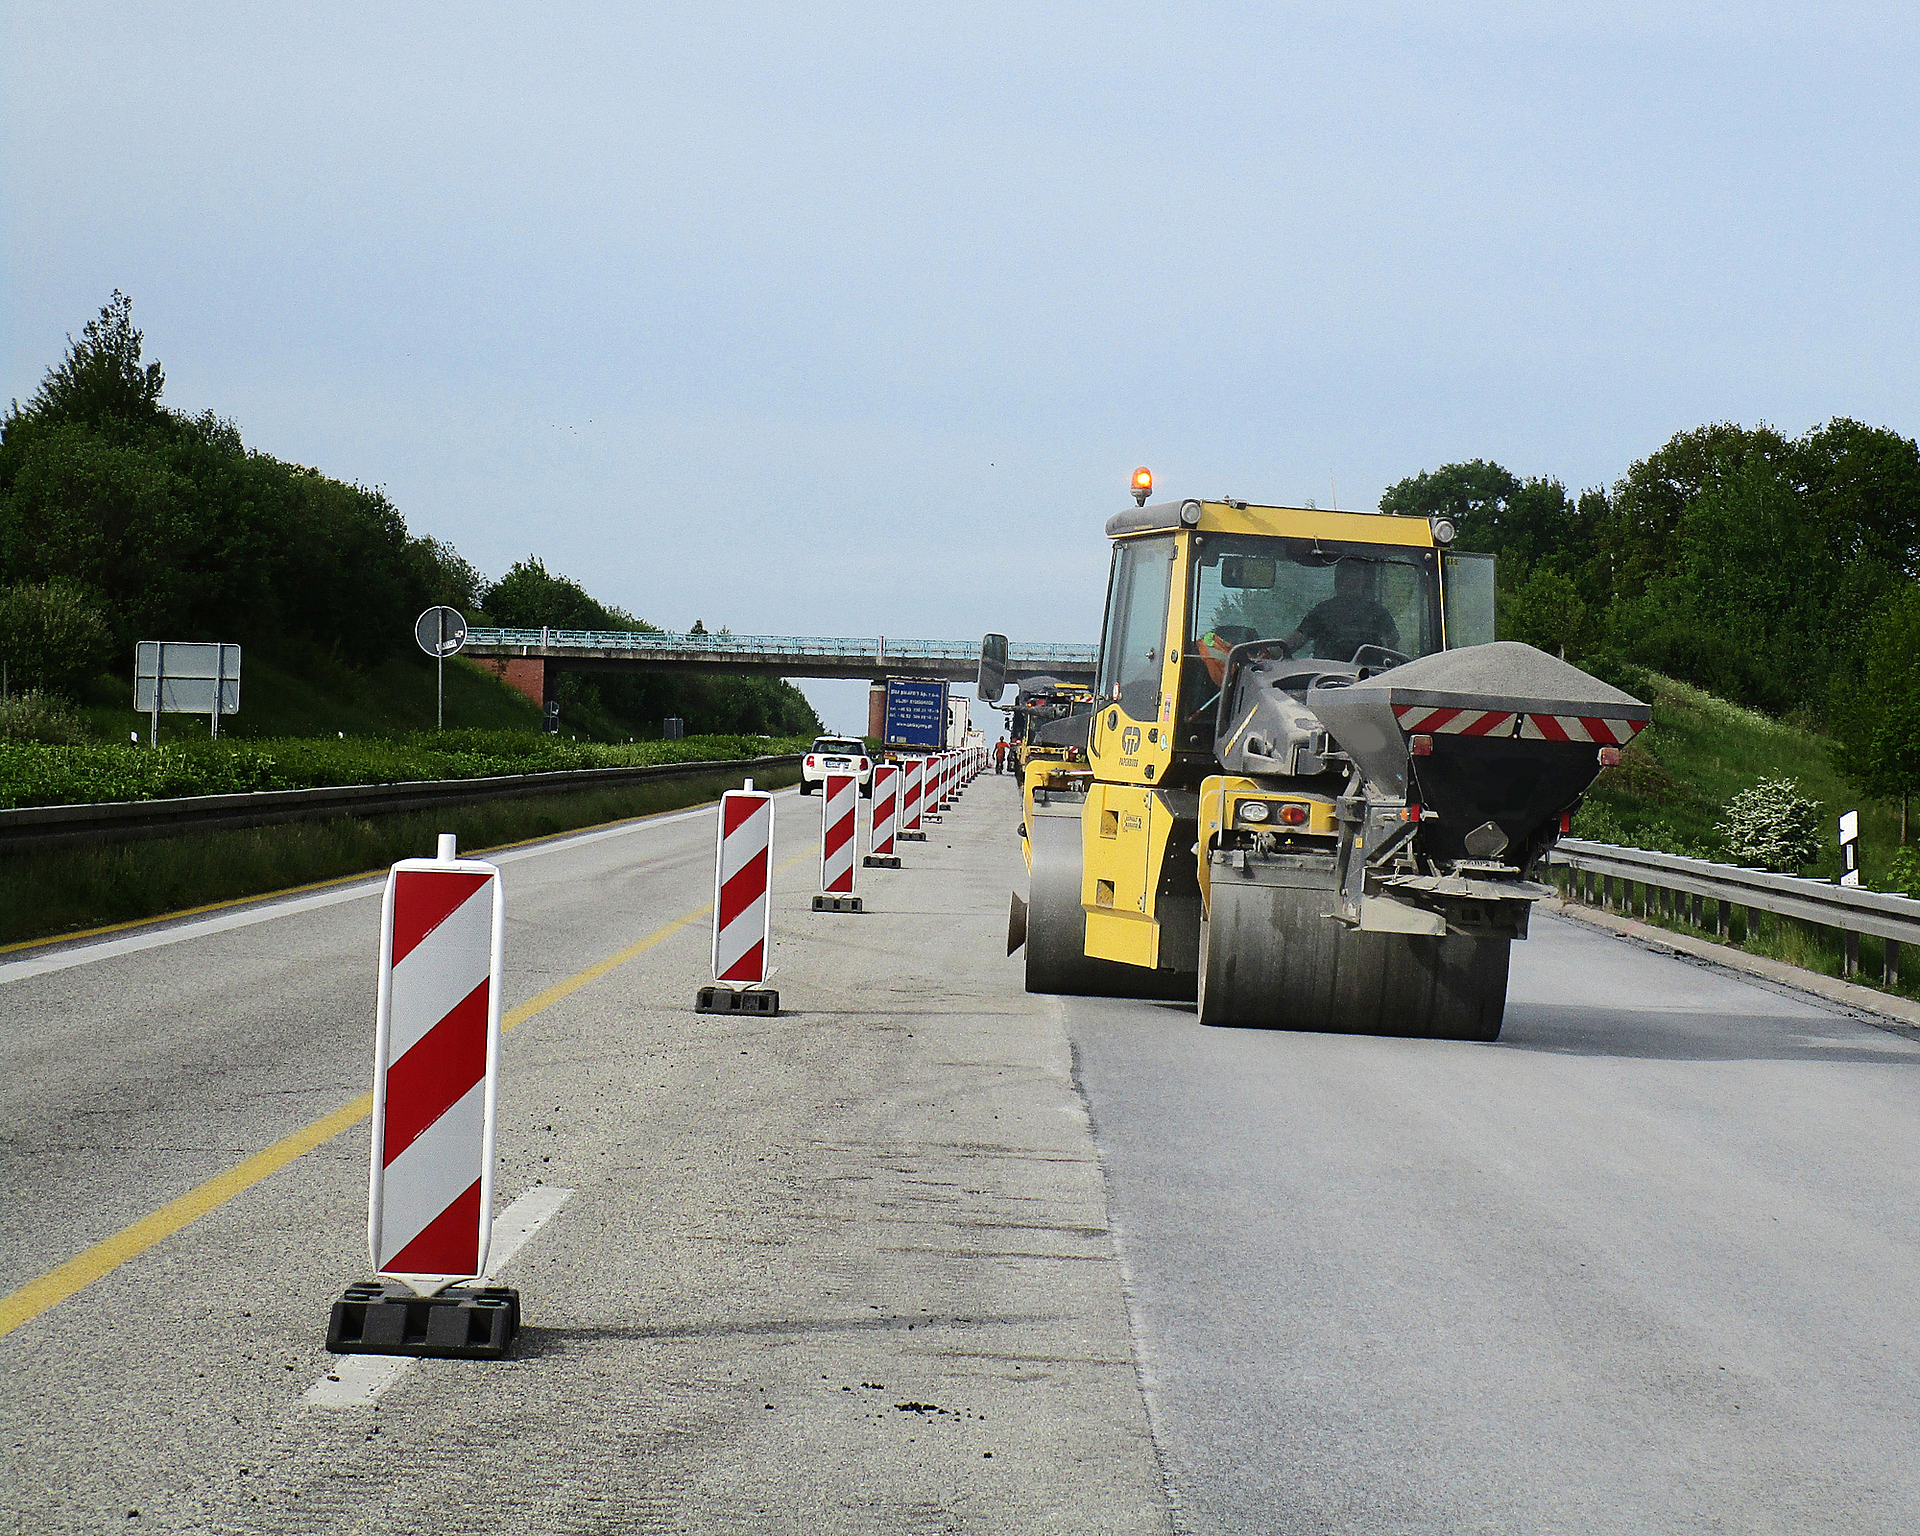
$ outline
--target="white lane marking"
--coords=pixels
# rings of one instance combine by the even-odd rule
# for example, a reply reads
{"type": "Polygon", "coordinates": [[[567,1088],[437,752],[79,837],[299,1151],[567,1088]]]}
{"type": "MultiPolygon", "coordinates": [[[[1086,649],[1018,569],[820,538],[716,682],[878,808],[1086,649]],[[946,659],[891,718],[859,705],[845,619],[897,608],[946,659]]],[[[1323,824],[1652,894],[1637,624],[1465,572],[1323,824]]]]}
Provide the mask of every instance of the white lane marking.
{"type": "MultiPolygon", "coordinates": [[[[311,1385],[303,1395],[305,1404],[327,1408],[349,1408],[369,1406],[398,1381],[415,1362],[415,1357],[370,1355],[339,1355],[332,1371],[311,1385]]],[[[562,1208],[575,1191],[551,1186],[538,1186],[526,1192],[493,1220],[490,1239],[490,1260],[485,1278],[492,1281],[530,1239],[562,1208]]]]}
{"type": "MultiPolygon", "coordinates": [[[[0,985],[252,925],[377,894],[384,890],[384,874],[340,889],[304,895],[199,920],[158,931],[82,945],[45,956],[0,963],[0,985]]],[[[576,848],[614,837],[627,836],[669,823],[715,814],[712,804],[505,852],[489,859],[498,865],[576,848]]]]}
{"type": "Polygon", "coordinates": [[[542,1185],[528,1190],[495,1219],[491,1229],[487,1278],[492,1279],[576,1192],[570,1189],[542,1185]]]}

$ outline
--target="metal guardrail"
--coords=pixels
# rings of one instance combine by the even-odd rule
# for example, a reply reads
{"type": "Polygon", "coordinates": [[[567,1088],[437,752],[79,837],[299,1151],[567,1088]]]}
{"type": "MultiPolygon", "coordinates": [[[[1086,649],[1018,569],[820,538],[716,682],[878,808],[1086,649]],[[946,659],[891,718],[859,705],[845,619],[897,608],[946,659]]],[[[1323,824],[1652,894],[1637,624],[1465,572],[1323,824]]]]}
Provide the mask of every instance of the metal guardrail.
{"type": "MultiPolygon", "coordinates": [[[[608,650],[641,653],[790,656],[861,661],[942,662],[976,662],[980,653],[980,641],[730,635],[713,633],[692,635],[645,631],[584,631],[557,629],[475,628],[467,630],[467,649],[520,648],[608,650]]],[[[1009,645],[1009,662],[1024,667],[1050,663],[1092,667],[1098,649],[1090,644],[1035,642],[1016,642],[1009,645]]]]}
{"type": "Polygon", "coordinates": [[[126,841],[202,830],[252,827],[345,815],[366,816],[432,809],[521,796],[624,787],[630,784],[718,774],[745,774],[799,765],[798,753],[743,759],[568,770],[487,777],[226,794],[168,799],[0,809],[0,852],[13,852],[80,843],[126,841]]]}
{"type": "Polygon", "coordinates": [[[1687,857],[1576,839],[1561,839],[1550,856],[1550,865],[1574,870],[1574,895],[1604,909],[1633,910],[1635,885],[1640,888],[1640,914],[1655,910],[1721,937],[1731,936],[1738,910],[1763,911],[1838,930],[1843,934],[1844,973],[1850,977],[1858,971],[1858,938],[1865,934],[1884,941],[1883,980],[1890,989],[1898,983],[1900,946],[1920,943],[1920,900],[1687,857]],[[1677,911],[1679,896],[1688,898],[1688,912],[1677,911]]]}

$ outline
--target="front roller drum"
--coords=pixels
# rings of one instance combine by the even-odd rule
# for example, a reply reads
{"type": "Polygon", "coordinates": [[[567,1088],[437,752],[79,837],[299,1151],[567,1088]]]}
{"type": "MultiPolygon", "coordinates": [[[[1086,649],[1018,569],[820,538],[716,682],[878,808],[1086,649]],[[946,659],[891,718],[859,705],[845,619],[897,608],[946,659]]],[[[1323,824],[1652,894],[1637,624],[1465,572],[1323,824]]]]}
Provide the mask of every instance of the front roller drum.
{"type": "Polygon", "coordinates": [[[1334,907],[1331,889],[1266,884],[1222,874],[1214,878],[1201,938],[1199,1016],[1208,1025],[1492,1041],[1498,1039],[1504,1014],[1511,940],[1365,933],[1326,915],[1334,907]]]}
{"type": "MultiPolygon", "coordinates": [[[[1025,990],[1031,993],[1148,998],[1192,997],[1193,978],[1085,956],[1086,916],[1081,904],[1082,866],[1081,824],[1077,811],[1071,814],[1034,814],[1029,818],[1030,878],[1025,913],[1025,990]]],[[[1017,903],[1009,934],[1009,949],[1013,949],[1019,910],[1017,903]]]]}

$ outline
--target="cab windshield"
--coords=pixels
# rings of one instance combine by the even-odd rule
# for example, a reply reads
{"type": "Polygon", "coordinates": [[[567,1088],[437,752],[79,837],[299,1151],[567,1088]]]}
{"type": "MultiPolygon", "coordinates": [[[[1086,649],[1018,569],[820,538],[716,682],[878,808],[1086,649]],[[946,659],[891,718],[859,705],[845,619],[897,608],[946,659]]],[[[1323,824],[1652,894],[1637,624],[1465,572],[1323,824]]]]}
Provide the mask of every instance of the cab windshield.
{"type": "Polygon", "coordinates": [[[1211,710],[1232,646],[1257,639],[1283,640],[1293,656],[1382,667],[1429,654],[1442,648],[1435,555],[1432,550],[1265,536],[1208,534],[1196,536],[1191,569],[1191,625],[1182,682],[1183,745],[1190,732],[1201,745],[1200,726],[1211,729],[1211,710]]]}

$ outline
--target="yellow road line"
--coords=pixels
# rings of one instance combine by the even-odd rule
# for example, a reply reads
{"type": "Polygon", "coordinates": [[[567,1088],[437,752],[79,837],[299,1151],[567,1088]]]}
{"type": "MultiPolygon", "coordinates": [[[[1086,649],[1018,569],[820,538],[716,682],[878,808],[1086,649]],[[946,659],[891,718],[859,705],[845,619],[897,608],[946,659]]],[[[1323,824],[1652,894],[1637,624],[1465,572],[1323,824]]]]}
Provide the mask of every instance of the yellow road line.
{"type": "MultiPolygon", "coordinates": [[[[370,1115],[373,1099],[370,1092],[348,1102],[220,1174],[0,1299],[0,1338],[43,1313],[370,1115]]],[[[549,988],[504,1015],[502,1030],[512,1029],[710,914],[711,902],[668,923],[646,937],[549,988]]],[[[814,854],[812,849],[782,863],[774,873],[781,873],[814,854]]]]}

